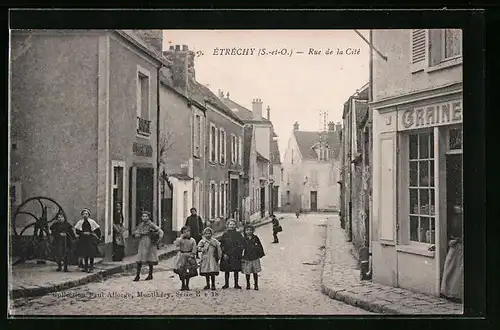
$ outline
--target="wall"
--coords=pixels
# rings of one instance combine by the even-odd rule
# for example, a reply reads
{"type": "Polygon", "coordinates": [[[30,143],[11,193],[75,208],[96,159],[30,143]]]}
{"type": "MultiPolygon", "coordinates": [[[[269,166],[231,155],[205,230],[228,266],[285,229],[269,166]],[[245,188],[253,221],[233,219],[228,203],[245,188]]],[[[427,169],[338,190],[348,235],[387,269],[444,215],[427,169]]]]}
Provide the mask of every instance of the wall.
{"type": "Polygon", "coordinates": [[[164,152],[163,159],[165,172],[169,174],[182,173],[181,165],[186,164],[193,155],[192,148],[192,123],[193,111],[187,104],[187,100],[173,91],[162,83],[160,86],[160,138],[164,137],[168,138],[168,144],[170,147],[164,152]]]}
{"type": "MultiPolygon", "coordinates": [[[[200,153],[200,157],[191,157],[193,165],[193,174],[195,181],[199,182],[197,195],[199,199],[198,212],[198,214],[204,221],[206,216],[204,205],[206,203],[204,190],[206,179],[206,157],[205,149],[207,145],[205,136],[206,122],[205,112],[195,105],[191,107],[193,114],[191,122],[191,126],[194,127],[194,115],[199,115],[201,119],[201,130],[200,153]]],[[[193,204],[196,198],[194,197],[195,191],[193,187],[193,204]]],[[[195,141],[191,140],[193,145],[193,156],[194,154],[194,142],[195,141]]],[[[194,140],[194,136],[192,133],[193,138],[194,140]]]]}
{"type": "Polygon", "coordinates": [[[192,187],[193,181],[191,180],[186,181],[173,178],[172,180],[173,184],[173,198],[176,202],[172,206],[173,221],[172,222],[173,230],[177,232],[184,226],[187,216],[189,216],[189,210],[192,204],[192,187]],[[188,193],[187,194],[187,204],[184,198],[184,192],[188,193]]]}
{"type": "Polygon", "coordinates": [[[398,283],[399,287],[421,293],[432,295],[436,294],[436,287],[435,283],[436,271],[436,264],[435,259],[413,254],[401,252],[399,251],[397,255],[398,277],[398,283]]]}
{"type": "Polygon", "coordinates": [[[271,160],[270,149],[270,141],[269,137],[271,133],[271,127],[269,123],[269,125],[261,124],[263,125],[258,124],[254,124],[254,132],[256,140],[256,149],[258,152],[269,160],[271,160]]]}
{"type": "Polygon", "coordinates": [[[375,101],[393,96],[400,95],[444,85],[453,82],[462,82],[462,65],[432,72],[422,71],[411,74],[410,72],[411,68],[410,64],[411,60],[411,29],[405,30],[373,30],[373,46],[389,58],[385,61],[375,53],[373,57],[373,96],[375,101]]]}
{"type": "Polygon", "coordinates": [[[97,104],[98,36],[89,34],[67,35],[56,32],[40,32],[31,36],[29,40],[27,35],[12,31],[11,53],[14,58],[11,62],[11,138],[19,142],[17,157],[13,157],[11,165],[12,179],[22,183],[22,201],[38,195],[52,198],[60,204],[66,213],[70,222],[75,223],[80,217],[81,208],[86,207],[96,210],[97,176],[97,104]]]}
{"type": "Polygon", "coordinates": [[[303,188],[304,175],[303,170],[301,165],[302,163],[300,152],[293,132],[288,142],[287,148],[284,153],[282,164],[284,171],[283,183],[281,191],[282,195],[282,207],[284,212],[294,212],[301,208],[301,196],[303,188]],[[290,202],[287,198],[287,191],[290,191],[290,202]],[[293,165],[292,162],[292,157],[293,159],[293,165]]]}
{"type": "Polygon", "coordinates": [[[308,161],[303,161],[303,174],[309,178],[303,188],[302,208],[305,210],[310,210],[310,191],[317,191],[317,204],[318,211],[329,211],[338,210],[339,188],[337,183],[338,179],[338,175],[334,163],[330,162],[308,161]],[[313,180],[312,171],[316,171],[316,181],[313,180]],[[335,169],[334,176],[331,175],[335,169]]]}
{"type": "MultiPolygon", "coordinates": [[[[125,193],[123,207],[126,225],[128,226],[129,219],[132,220],[132,230],[140,221],[133,210],[139,207],[134,200],[130,200],[130,183],[135,190],[135,186],[130,177],[130,167],[134,166],[141,167],[149,167],[155,169],[153,180],[153,201],[151,201],[151,207],[153,219],[157,223],[159,216],[154,212],[158,210],[157,203],[157,174],[156,170],[157,164],[157,130],[156,126],[157,120],[157,64],[148,56],[134,46],[125,41],[120,36],[114,35],[110,39],[109,117],[110,121],[110,160],[125,162],[126,179],[125,186],[125,193]],[[137,137],[137,105],[138,67],[149,71],[149,107],[150,133],[149,137],[137,137]],[[151,157],[145,157],[134,155],[133,150],[133,143],[138,143],[151,146],[153,151],[151,157]]],[[[110,208],[110,219],[112,214],[112,208],[110,208]]],[[[111,169],[110,180],[113,174],[111,169]]],[[[110,204],[112,191],[110,192],[110,204]]]]}
{"type": "MultiPolygon", "coordinates": [[[[236,175],[243,171],[243,166],[238,163],[238,159],[235,165],[231,165],[231,134],[235,134],[237,136],[243,141],[243,124],[239,123],[225,115],[221,114],[220,111],[215,110],[215,107],[208,105],[205,133],[205,139],[207,142],[205,157],[207,157],[207,167],[205,187],[205,200],[209,201],[209,185],[211,180],[212,180],[219,184],[222,181],[226,181],[230,185],[229,172],[233,171],[236,175]],[[209,145],[210,137],[210,124],[213,123],[218,128],[223,128],[226,133],[226,146],[227,160],[225,165],[222,165],[217,162],[214,164],[209,161],[209,157],[210,149],[209,145]]],[[[242,191],[238,191],[240,209],[243,194],[242,191]]],[[[230,212],[229,208],[230,202],[230,196],[229,194],[225,204],[228,206],[228,213],[230,212]]],[[[209,217],[208,207],[209,203],[207,201],[205,211],[207,215],[207,220],[209,217]]],[[[239,189],[243,189],[242,182],[239,182],[239,189]]],[[[240,150],[241,154],[244,150],[240,150]]]]}

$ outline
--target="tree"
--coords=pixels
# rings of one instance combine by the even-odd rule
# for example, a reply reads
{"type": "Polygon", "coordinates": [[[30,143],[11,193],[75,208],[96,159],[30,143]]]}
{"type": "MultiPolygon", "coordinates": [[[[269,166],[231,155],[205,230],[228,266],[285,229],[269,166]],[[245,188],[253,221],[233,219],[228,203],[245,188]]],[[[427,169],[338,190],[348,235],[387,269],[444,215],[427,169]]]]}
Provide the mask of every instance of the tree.
{"type": "Polygon", "coordinates": [[[166,171],[165,171],[167,164],[166,160],[168,156],[168,153],[171,149],[175,143],[175,136],[172,130],[168,127],[162,132],[160,137],[159,148],[159,165],[163,167],[163,170],[160,175],[161,178],[166,181],[170,188],[172,188],[168,180],[166,171]]]}

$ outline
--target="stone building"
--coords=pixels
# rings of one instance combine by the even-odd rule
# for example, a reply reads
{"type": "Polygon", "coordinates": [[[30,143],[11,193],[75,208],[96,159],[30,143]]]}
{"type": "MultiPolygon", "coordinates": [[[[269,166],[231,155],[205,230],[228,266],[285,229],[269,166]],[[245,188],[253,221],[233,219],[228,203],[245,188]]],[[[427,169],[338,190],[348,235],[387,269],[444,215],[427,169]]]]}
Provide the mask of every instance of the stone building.
{"type": "Polygon", "coordinates": [[[369,34],[373,46],[388,57],[385,59],[374,52],[371,56],[373,101],[370,105],[373,118],[373,192],[373,207],[371,245],[374,280],[387,285],[404,288],[423,293],[439,295],[442,274],[448,247],[448,227],[453,215],[453,207],[458,204],[462,205],[463,188],[462,167],[462,118],[463,109],[462,68],[462,30],[446,29],[409,29],[405,30],[374,30],[369,34]]]}
{"type": "MultiPolygon", "coordinates": [[[[92,216],[100,225],[105,239],[101,247],[106,258],[111,255],[113,205],[118,202],[122,204],[127,234],[131,234],[139,220],[140,209],[150,210],[156,223],[159,218],[157,214],[157,155],[158,69],[167,63],[161,56],[161,43],[147,44],[141,37],[141,31],[119,30],[30,30],[26,31],[12,31],[11,48],[10,141],[11,145],[10,182],[13,206],[17,206],[30,197],[46,196],[58,201],[73,225],[80,217],[80,210],[84,207],[92,209],[92,216]]],[[[136,240],[128,236],[127,254],[136,254],[136,240]]],[[[32,220],[22,217],[16,220],[16,227],[21,227],[32,220]]],[[[150,32],[150,36],[160,36],[162,31],[150,32]]]]}
{"type": "Polygon", "coordinates": [[[364,246],[369,247],[369,214],[371,193],[370,186],[370,171],[369,163],[370,157],[369,150],[369,139],[364,127],[369,115],[368,107],[369,89],[369,84],[367,83],[354,94],[344,103],[341,151],[341,180],[340,180],[342,192],[341,204],[341,222],[348,235],[349,239],[353,242],[356,252],[364,246]]]}
{"type": "MultiPolygon", "coordinates": [[[[251,221],[257,220],[268,216],[272,213],[273,205],[273,192],[278,190],[280,185],[275,185],[276,180],[273,177],[274,166],[276,161],[277,136],[270,120],[270,106],[267,107],[267,118],[263,117],[262,110],[262,101],[259,99],[254,99],[252,103],[252,111],[231,100],[228,93],[225,97],[221,90],[219,96],[224,102],[245,124],[245,131],[243,143],[244,152],[243,153],[244,159],[245,187],[244,191],[245,201],[245,211],[247,218],[251,221]]],[[[280,172],[280,167],[276,169],[280,172]]],[[[278,152],[278,161],[279,159],[279,149],[278,152]]]]}
{"type": "Polygon", "coordinates": [[[339,207],[340,189],[338,183],[340,176],[340,143],[339,138],[341,131],[341,125],[330,122],[327,131],[322,132],[306,131],[300,131],[298,122],[294,124],[294,129],[283,156],[282,209],[286,212],[294,212],[299,209],[305,212],[328,211],[337,211],[339,207]]]}

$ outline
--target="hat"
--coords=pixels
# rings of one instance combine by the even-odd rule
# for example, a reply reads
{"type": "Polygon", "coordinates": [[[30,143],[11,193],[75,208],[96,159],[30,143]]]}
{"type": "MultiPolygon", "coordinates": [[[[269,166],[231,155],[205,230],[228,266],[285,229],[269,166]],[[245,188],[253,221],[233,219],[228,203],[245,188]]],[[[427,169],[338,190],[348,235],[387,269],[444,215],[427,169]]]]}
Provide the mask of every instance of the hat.
{"type": "Polygon", "coordinates": [[[246,231],[247,228],[251,228],[253,233],[255,231],[255,227],[254,226],[250,224],[246,224],[244,227],[243,232],[247,232],[246,231]]]}
{"type": "Polygon", "coordinates": [[[236,226],[237,224],[237,223],[235,219],[231,218],[226,221],[226,226],[230,225],[229,224],[229,223],[234,222],[236,226]]]}
{"type": "Polygon", "coordinates": [[[206,227],[203,231],[202,234],[205,235],[207,234],[205,233],[211,233],[209,234],[213,235],[213,231],[210,227],[206,227]]]}
{"type": "Polygon", "coordinates": [[[151,213],[148,211],[144,211],[146,210],[142,211],[141,212],[141,217],[143,214],[147,214],[150,219],[151,217],[151,213]]]}
{"type": "Polygon", "coordinates": [[[88,212],[88,213],[90,217],[91,213],[90,209],[86,208],[83,208],[81,212],[81,214],[82,216],[85,211],[88,212]]]}

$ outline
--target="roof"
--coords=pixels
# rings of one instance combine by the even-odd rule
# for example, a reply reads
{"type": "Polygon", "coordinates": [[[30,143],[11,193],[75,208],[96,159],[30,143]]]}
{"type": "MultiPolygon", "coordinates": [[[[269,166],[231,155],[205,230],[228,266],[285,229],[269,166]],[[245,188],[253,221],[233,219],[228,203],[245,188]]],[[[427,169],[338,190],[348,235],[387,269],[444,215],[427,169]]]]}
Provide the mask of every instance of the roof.
{"type": "Polygon", "coordinates": [[[271,143],[271,160],[272,164],[281,164],[281,160],[278,142],[273,140],[271,143]]]}
{"type": "MultiPolygon", "coordinates": [[[[316,143],[320,141],[320,132],[308,131],[293,131],[294,135],[298,145],[300,151],[304,160],[316,160],[318,157],[316,153],[312,148],[316,143]]],[[[328,132],[327,135],[328,140],[328,144],[333,152],[335,158],[337,158],[339,154],[340,146],[340,140],[337,132],[328,132]]]]}
{"type": "Polygon", "coordinates": [[[366,83],[358,92],[357,96],[356,93],[350,96],[346,102],[344,103],[343,112],[342,118],[345,119],[345,117],[348,111],[350,111],[352,100],[368,100],[369,98],[369,83],[366,83]]]}
{"type": "MultiPolygon", "coordinates": [[[[229,109],[230,108],[241,120],[246,121],[254,121],[253,115],[253,111],[250,110],[244,107],[232,100],[226,97],[221,99],[229,109]]],[[[263,117],[259,120],[266,122],[270,122],[269,120],[263,117]]]]}
{"type": "Polygon", "coordinates": [[[152,46],[144,40],[132,30],[127,30],[121,29],[123,30],[114,30],[120,35],[134,43],[155,59],[165,65],[169,65],[170,64],[168,60],[152,46]]]}
{"type": "Polygon", "coordinates": [[[194,79],[190,79],[189,84],[189,91],[193,98],[199,102],[203,102],[206,101],[214,106],[222,112],[243,125],[243,120],[238,116],[221,100],[207,87],[196,81],[194,79]],[[199,99],[202,98],[203,100],[199,99]]]}

